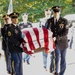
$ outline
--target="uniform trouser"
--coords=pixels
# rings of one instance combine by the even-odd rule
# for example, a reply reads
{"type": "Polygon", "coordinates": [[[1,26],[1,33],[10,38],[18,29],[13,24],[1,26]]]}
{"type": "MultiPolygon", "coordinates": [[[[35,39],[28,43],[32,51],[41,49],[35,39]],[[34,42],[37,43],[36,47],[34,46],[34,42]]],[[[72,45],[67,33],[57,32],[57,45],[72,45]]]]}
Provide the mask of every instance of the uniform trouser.
{"type": "Polygon", "coordinates": [[[29,62],[30,58],[30,55],[25,53],[24,52],[24,56],[23,60],[26,60],[24,61],[29,62]]]}
{"type": "Polygon", "coordinates": [[[11,58],[13,62],[14,60],[14,68],[16,75],[23,75],[22,65],[23,67],[22,62],[22,53],[11,53],[11,58]]]}
{"type": "Polygon", "coordinates": [[[11,56],[9,56],[7,51],[4,51],[5,56],[6,60],[6,66],[8,73],[10,71],[11,73],[11,56]]]}
{"type": "Polygon", "coordinates": [[[55,69],[57,73],[60,73],[60,75],[64,75],[64,74],[66,67],[66,59],[65,61],[66,53],[66,49],[62,50],[59,50],[58,46],[56,45],[55,55],[56,57],[55,63],[56,61],[56,69],[55,69]]]}
{"type": "Polygon", "coordinates": [[[44,67],[47,67],[47,59],[48,55],[44,50],[43,53],[43,61],[44,67]]]}
{"type": "Polygon", "coordinates": [[[73,38],[72,36],[70,43],[70,49],[72,49],[73,42],[73,38]]]}
{"type": "Polygon", "coordinates": [[[50,67],[52,70],[53,71],[54,71],[54,67],[55,65],[54,64],[55,60],[54,62],[55,59],[54,52],[53,50],[51,53],[51,60],[50,67]]]}

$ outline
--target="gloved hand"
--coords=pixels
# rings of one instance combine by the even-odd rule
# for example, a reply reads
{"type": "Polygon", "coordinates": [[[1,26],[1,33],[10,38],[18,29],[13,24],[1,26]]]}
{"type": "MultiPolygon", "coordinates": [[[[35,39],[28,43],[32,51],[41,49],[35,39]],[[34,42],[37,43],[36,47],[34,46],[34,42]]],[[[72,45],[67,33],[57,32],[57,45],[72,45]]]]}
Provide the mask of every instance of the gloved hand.
{"type": "Polygon", "coordinates": [[[56,37],[53,38],[55,42],[56,38],[56,37]]]}
{"type": "Polygon", "coordinates": [[[63,38],[59,36],[55,37],[58,39],[56,40],[61,40],[63,38]]]}

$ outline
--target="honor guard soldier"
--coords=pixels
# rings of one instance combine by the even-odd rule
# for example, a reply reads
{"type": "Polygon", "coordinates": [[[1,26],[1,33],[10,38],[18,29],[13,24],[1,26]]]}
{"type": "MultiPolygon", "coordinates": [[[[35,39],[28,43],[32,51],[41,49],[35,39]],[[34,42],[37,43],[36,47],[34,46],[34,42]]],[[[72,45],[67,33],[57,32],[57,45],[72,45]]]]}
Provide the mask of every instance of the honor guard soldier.
{"type": "Polygon", "coordinates": [[[3,15],[3,19],[5,24],[4,25],[1,29],[2,41],[2,48],[4,51],[6,61],[6,65],[7,71],[10,75],[11,72],[11,59],[10,61],[11,58],[9,54],[8,46],[7,39],[7,34],[6,36],[7,29],[9,25],[9,18],[8,14],[4,14],[6,15],[3,15]]]}
{"type": "Polygon", "coordinates": [[[15,12],[14,12],[10,14],[9,15],[10,19],[11,17],[12,25],[11,23],[7,29],[8,43],[8,47],[11,54],[11,59],[14,63],[12,67],[13,67],[15,71],[15,75],[23,75],[23,71],[22,68],[23,70],[22,65],[22,53],[23,51],[21,47],[20,46],[22,42],[22,36],[21,38],[22,34],[18,26],[18,19],[19,13],[15,12]]]}
{"type": "MultiPolygon", "coordinates": [[[[40,27],[41,27],[45,28],[45,24],[47,20],[51,17],[51,10],[49,9],[45,9],[44,14],[45,12],[45,17],[40,19],[39,26],[40,27]]],[[[47,71],[47,61],[48,53],[45,52],[45,49],[43,52],[43,61],[44,67],[47,71]]]]}
{"type": "Polygon", "coordinates": [[[51,18],[47,20],[46,24],[46,28],[50,29],[48,28],[50,28],[53,33],[53,38],[56,38],[55,42],[56,44],[55,57],[56,55],[55,62],[56,63],[55,66],[56,64],[55,71],[54,75],[64,75],[64,74],[66,67],[66,59],[65,61],[66,54],[66,50],[68,46],[68,38],[67,40],[68,28],[69,28],[67,19],[60,17],[60,15],[61,7],[59,6],[54,6],[53,8],[52,6],[53,14],[54,16],[51,18]],[[59,70],[60,70],[60,71],[59,72],[59,70]]]}
{"type": "MultiPolygon", "coordinates": [[[[23,23],[22,21],[19,25],[19,27],[21,30],[25,28],[31,28],[32,27],[32,23],[28,21],[28,14],[27,13],[23,13],[22,16],[23,23]]],[[[23,61],[26,62],[28,63],[26,64],[30,64],[29,59],[30,61],[30,55],[29,54],[23,53],[23,61]]]]}
{"type": "Polygon", "coordinates": [[[22,16],[22,20],[24,21],[19,23],[19,28],[22,29],[27,28],[31,28],[32,27],[32,23],[28,21],[28,14],[27,13],[23,13],[22,16]]]}
{"type": "MultiPolygon", "coordinates": [[[[44,27],[45,29],[45,24],[48,19],[51,18],[51,9],[45,9],[45,17],[41,19],[40,20],[39,27],[44,27]]],[[[44,50],[43,52],[43,61],[44,67],[47,71],[47,62],[48,52],[47,54],[44,50]]],[[[54,58],[54,52],[55,51],[51,52],[51,61],[50,68],[50,72],[54,71],[54,60],[53,62],[54,58]]]]}
{"type": "Polygon", "coordinates": [[[45,17],[40,19],[39,26],[40,27],[44,27],[46,22],[51,16],[51,10],[49,9],[45,9],[44,14],[45,12],[45,17]]]}

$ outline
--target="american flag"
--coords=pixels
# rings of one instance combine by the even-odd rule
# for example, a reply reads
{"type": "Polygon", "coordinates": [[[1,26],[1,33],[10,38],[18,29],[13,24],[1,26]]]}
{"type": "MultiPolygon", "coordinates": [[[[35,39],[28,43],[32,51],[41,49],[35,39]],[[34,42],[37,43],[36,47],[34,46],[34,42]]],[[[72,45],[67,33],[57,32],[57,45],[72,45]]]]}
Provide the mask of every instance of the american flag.
{"type": "Polygon", "coordinates": [[[13,12],[13,7],[12,0],[10,0],[8,8],[8,14],[9,14],[13,12]]]}
{"type": "MultiPolygon", "coordinates": [[[[12,0],[10,0],[8,8],[8,12],[7,13],[8,15],[12,13],[13,11],[13,7],[12,0]]],[[[9,19],[9,23],[12,23],[10,17],[9,19]]]]}
{"type": "Polygon", "coordinates": [[[46,51],[50,51],[50,52],[54,50],[55,48],[54,42],[52,36],[52,32],[49,30],[45,28],[24,28],[26,29],[22,29],[23,37],[24,41],[23,41],[22,45],[21,45],[24,51],[25,52],[29,54],[33,54],[34,53],[34,49],[35,51],[36,49],[44,47],[46,51]]]}

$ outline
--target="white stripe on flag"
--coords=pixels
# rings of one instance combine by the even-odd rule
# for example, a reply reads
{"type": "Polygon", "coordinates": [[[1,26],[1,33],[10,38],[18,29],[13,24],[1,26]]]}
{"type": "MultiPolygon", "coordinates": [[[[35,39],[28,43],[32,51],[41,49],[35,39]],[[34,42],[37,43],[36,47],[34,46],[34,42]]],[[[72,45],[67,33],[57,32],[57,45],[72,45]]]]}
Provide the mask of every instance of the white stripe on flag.
{"type": "Polygon", "coordinates": [[[21,31],[24,32],[24,35],[22,35],[26,43],[24,45],[27,48],[28,51],[31,51],[31,52],[40,47],[39,44],[41,45],[41,47],[45,47],[50,50],[50,52],[53,51],[55,49],[53,48],[53,39],[52,39],[52,32],[50,30],[48,30],[48,34],[46,29],[43,29],[43,28],[26,28],[21,31]],[[31,49],[34,49],[34,50],[31,49]],[[44,31],[44,30],[46,30],[44,31]],[[36,48],[34,49],[34,48],[36,48]],[[46,31],[46,32],[45,31],[46,31]],[[38,38],[38,39],[37,39],[38,38]]]}
{"type": "Polygon", "coordinates": [[[48,38],[49,42],[48,47],[50,50],[51,53],[54,49],[53,50],[53,45],[52,34],[53,34],[49,29],[48,32],[48,38]]]}
{"type": "Polygon", "coordinates": [[[36,49],[40,47],[37,41],[37,38],[35,37],[37,37],[34,32],[32,27],[29,31],[30,34],[33,41],[34,46],[36,49]]]}
{"type": "Polygon", "coordinates": [[[24,35],[24,39],[26,43],[23,45],[28,49],[26,50],[31,51],[28,41],[27,37],[25,36],[24,35]]]}
{"type": "Polygon", "coordinates": [[[44,36],[43,29],[41,28],[38,29],[39,33],[39,40],[41,47],[44,47],[44,36]]]}
{"type": "Polygon", "coordinates": [[[50,52],[54,51],[53,47],[53,43],[52,38],[48,38],[49,42],[48,47],[50,50],[50,52]]]}
{"type": "Polygon", "coordinates": [[[27,44],[23,44],[25,45],[23,46],[27,48],[27,51],[31,51],[31,49],[29,45],[29,43],[25,43],[27,44]]]}
{"type": "Polygon", "coordinates": [[[48,38],[51,37],[52,38],[53,33],[50,31],[52,30],[48,30],[48,38]]]}

